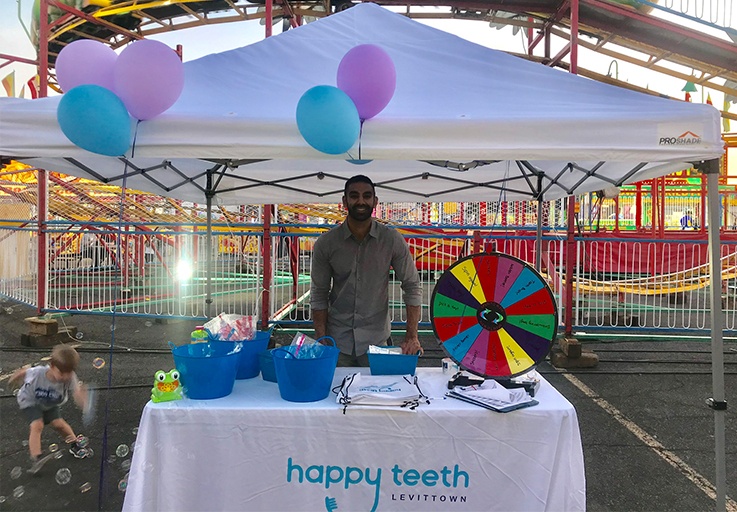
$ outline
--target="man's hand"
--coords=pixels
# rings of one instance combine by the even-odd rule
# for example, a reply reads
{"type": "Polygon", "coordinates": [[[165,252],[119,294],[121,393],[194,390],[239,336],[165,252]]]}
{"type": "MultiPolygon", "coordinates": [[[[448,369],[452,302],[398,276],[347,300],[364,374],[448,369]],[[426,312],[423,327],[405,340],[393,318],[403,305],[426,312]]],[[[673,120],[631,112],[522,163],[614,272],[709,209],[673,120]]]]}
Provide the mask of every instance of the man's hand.
{"type": "Polygon", "coordinates": [[[418,353],[418,350],[423,355],[424,351],[421,345],[417,336],[412,336],[408,333],[405,337],[405,341],[401,343],[402,353],[405,354],[414,355],[418,353]]]}
{"type": "MultiPolygon", "coordinates": [[[[313,319],[314,335],[314,339],[318,339],[321,338],[327,334],[327,330],[328,310],[313,310],[312,313],[313,319]]],[[[323,344],[327,344],[324,341],[323,344]]]]}
{"type": "Polygon", "coordinates": [[[401,345],[403,354],[415,355],[418,351],[422,354],[424,352],[418,338],[418,326],[421,313],[421,309],[420,306],[412,306],[406,305],[407,316],[405,340],[401,345]]]}

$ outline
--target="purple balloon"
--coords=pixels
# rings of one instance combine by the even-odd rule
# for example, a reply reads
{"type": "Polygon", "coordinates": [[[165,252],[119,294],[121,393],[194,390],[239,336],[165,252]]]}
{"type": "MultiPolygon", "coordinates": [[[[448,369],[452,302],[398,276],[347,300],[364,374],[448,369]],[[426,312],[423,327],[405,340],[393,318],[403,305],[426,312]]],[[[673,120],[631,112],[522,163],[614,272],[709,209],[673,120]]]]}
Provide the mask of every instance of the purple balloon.
{"type": "Polygon", "coordinates": [[[132,116],[140,120],[150,119],[169,109],[178,99],[183,89],[184,77],[183,65],[178,55],[165,44],[158,41],[142,39],[134,42],[124,49],[118,57],[114,70],[114,78],[115,90],[132,116]]]}
{"type": "Polygon", "coordinates": [[[391,57],[381,48],[375,45],[365,44],[354,47],[348,51],[339,64],[337,75],[337,86],[347,94],[355,103],[361,120],[371,119],[383,110],[392,98],[396,85],[396,71],[391,57]]]}
{"type": "Polygon", "coordinates": [[[80,85],[97,85],[114,92],[113,72],[117,58],[115,51],[108,46],[101,42],[85,39],[81,39],[71,43],[63,48],[58,55],[55,64],[57,80],[62,90],[66,92],[80,85]]]}

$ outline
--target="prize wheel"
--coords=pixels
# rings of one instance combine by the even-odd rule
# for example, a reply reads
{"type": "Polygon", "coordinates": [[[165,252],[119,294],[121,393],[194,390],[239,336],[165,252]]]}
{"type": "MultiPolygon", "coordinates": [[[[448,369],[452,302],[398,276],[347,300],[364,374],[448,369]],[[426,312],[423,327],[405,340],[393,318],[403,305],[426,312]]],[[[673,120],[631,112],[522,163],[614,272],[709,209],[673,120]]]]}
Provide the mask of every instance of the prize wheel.
{"type": "Polygon", "coordinates": [[[540,274],[520,259],[502,253],[481,253],[462,258],[447,269],[439,279],[433,291],[430,309],[430,316],[434,332],[446,354],[463,369],[486,378],[509,378],[527,372],[544,359],[549,352],[556,336],[558,318],[554,295],[540,274]]]}

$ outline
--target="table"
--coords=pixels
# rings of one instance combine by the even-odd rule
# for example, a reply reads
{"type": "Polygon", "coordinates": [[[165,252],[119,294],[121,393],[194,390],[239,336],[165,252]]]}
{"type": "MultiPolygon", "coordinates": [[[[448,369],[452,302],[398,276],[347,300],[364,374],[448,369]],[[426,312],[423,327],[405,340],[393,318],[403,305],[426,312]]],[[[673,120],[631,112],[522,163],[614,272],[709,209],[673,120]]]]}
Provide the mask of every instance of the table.
{"type": "MultiPolygon", "coordinates": [[[[342,410],[332,394],[324,401],[299,404],[281,400],[277,385],[258,378],[236,381],[233,394],[217,400],[185,400],[156,404],[149,401],[142,414],[124,502],[123,511],[187,510],[312,511],[412,510],[417,511],[585,511],[585,483],[583,454],[575,408],[543,378],[536,397],[540,405],[503,414],[441,396],[448,377],[438,369],[417,369],[422,392],[435,399],[414,412],[375,410],[342,410]]],[[[361,369],[337,368],[334,382],[339,383],[346,374],[361,369]]]]}

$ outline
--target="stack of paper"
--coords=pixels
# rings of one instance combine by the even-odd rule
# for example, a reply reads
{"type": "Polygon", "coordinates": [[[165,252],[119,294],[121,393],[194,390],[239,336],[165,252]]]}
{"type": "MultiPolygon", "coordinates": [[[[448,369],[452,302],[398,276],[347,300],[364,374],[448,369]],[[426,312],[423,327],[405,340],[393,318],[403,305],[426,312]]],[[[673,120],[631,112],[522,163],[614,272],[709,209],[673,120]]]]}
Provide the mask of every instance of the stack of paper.
{"type": "Polygon", "coordinates": [[[493,380],[487,380],[479,385],[462,387],[458,386],[447,393],[447,396],[461,400],[498,412],[507,412],[526,407],[537,405],[539,403],[531,397],[524,388],[519,388],[507,389],[493,380]]]}
{"type": "Polygon", "coordinates": [[[345,377],[338,391],[337,402],[344,406],[343,413],[348,408],[381,408],[414,411],[420,404],[429,403],[428,398],[423,394],[417,384],[417,377],[409,375],[402,376],[390,375],[364,375],[359,372],[345,377]]]}

